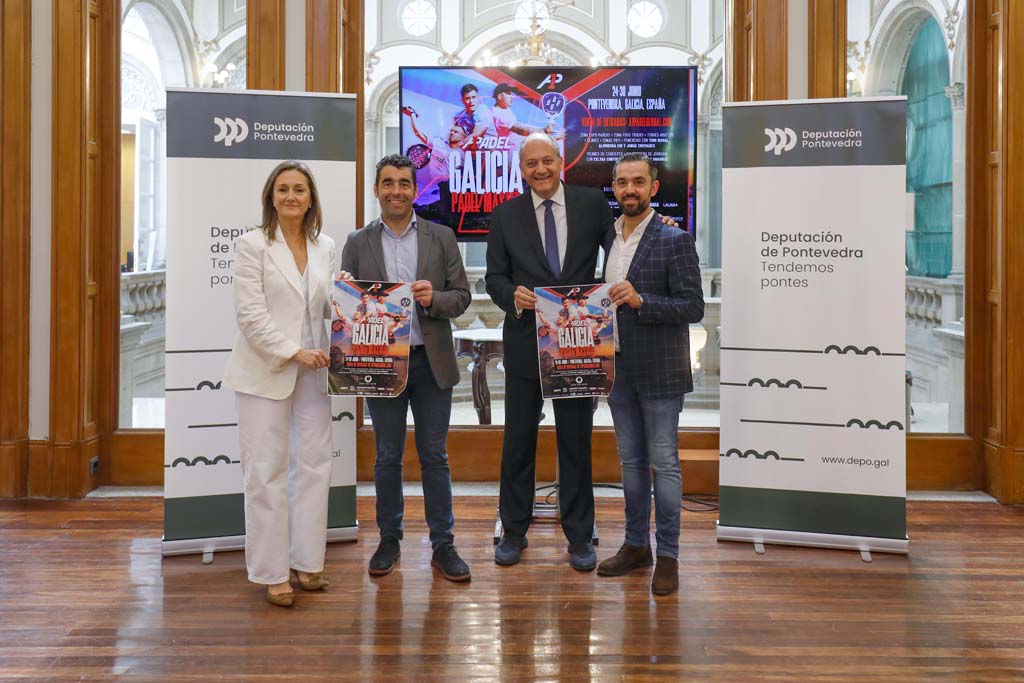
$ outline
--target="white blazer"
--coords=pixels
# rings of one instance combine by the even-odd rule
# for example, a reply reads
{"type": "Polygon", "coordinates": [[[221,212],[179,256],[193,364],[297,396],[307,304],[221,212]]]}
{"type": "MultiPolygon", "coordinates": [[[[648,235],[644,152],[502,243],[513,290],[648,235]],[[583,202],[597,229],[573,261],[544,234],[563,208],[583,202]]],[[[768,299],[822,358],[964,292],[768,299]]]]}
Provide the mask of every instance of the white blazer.
{"type": "MultiPolygon", "coordinates": [[[[304,300],[301,277],[291,252],[278,227],[273,242],[268,243],[263,232],[256,228],[239,238],[234,277],[234,293],[237,325],[239,329],[225,372],[224,386],[235,391],[277,400],[286,398],[294,391],[299,365],[289,360],[301,349],[304,300]]],[[[315,333],[317,324],[324,329],[322,349],[327,353],[329,340],[325,319],[330,319],[330,302],[335,254],[333,240],[322,232],[316,243],[307,241],[307,268],[309,276],[309,314],[315,333]]],[[[327,392],[327,368],[319,370],[323,391],[327,392]]]]}

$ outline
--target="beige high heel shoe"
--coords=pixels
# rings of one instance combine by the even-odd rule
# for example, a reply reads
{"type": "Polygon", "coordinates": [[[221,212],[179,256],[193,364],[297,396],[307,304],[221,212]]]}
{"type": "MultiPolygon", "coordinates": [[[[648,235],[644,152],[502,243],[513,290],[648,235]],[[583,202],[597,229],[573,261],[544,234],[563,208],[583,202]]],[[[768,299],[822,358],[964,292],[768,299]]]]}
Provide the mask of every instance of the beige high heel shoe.
{"type": "Polygon", "coordinates": [[[294,602],[294,592],[290,591],[285,593],[275,594],[270,592],[270,588],[268,585],[266,593],[266,601],[273,605],[283,607],[291,607],[294,602]]]}
{"type": "Polygon", "coordinates": [[[330,585],[330,581],[320,573],[313,574],[305,581],[301,578],[296,570],[291,570],[292,577],[296,580],[301,588],[305,591],[316,591],[325,589],[330,585]]]}

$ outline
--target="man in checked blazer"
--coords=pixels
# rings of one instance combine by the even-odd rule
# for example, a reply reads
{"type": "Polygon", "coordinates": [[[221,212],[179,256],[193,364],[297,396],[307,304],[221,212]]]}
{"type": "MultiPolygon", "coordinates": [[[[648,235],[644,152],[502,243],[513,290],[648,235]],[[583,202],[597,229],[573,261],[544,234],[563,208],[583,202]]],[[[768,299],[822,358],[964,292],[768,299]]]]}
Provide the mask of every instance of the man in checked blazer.
{"type": "Polygon", "coordinates": [[[678,454],[678,426],[684,395],[692,390],[688,326],[703,319],[704,307],[698,260],[692,237],[686,231],[667,226],[649,204],[658,190],[657,170],[648,157],[637,153],[622,155],[613,168],[612,188],[622,212],[606,250],[605,279],[613,284],[609,292],[617,308],[616,379],[609,400],[622,468],[626,523],[625,541],[618,553],[599,564],[598,575],[617,576],[654,564],[649,538],[652,470],[656,513],[657,562],[652,581],[652,592],[661,596],[678,591],[678,548],[680,528],[681,476],[678,454]]]}

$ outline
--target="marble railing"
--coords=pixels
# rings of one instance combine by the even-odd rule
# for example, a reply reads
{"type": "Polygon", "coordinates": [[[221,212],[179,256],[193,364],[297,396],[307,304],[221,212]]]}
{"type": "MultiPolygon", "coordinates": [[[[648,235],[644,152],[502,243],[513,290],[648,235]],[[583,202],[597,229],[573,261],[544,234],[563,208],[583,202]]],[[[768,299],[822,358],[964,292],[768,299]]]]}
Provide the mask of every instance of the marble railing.
{"type": "Polygon", "coordinates": [[[964,279],[955,277],[945,278],[935,278],[912,276],[907,276],[905,289],[906,295],[906,316],[908,324],[930,328],[940,327],[959,320],[964,314],[964,279]]]}
{"type": "Polygon", "coordinates": [[[121,275],[120,297],[121,303],[121,314],[131,316],[137,321],[147,322],[161,320],[165,317],[166,297],[166,270],[135,273],[125,273],[121,275]]]}
{"type": "Polygon", "coordinates": [[[132,427],[132,414],[133,398],[150,398],[164,396],[165,358],[166,271],[160,270],[147,272],[122,274],[120,287],[121,315],[120,323],[119,426],[123,428],[132,427]]]}
{"type": "MultiPolygon", "coordinates": [[[[949,402],[948,427],[951,431],[963,430],[963,424],[964,286],[961,278],[906,277],[906,317],[908,332],[908,368],[914,372],[915,401],[949,402]]],[[[162,391],[163,327],[166,297],[164,270],[146,273],[123,274],[121,280],[122,323],[121,328],[121,377],[122,409],[131,405],[131,395],[160,395],[162,391]]],[[[694,393],[687,397],[688,408],[718,409],[720,373],[720,337],[722,274],[719,269],[701,271],[705,300],[705,317],[699,325],[691,328],[694,357],[694,393]]],[[[484,267],[466,268],[473,299],[467,311],[453,322],[453,330],[477,327],[498,328],[505,315],[483,291],[484,267]]],[[[487,367],[492,397],[500,400],[502,393],[501,365],[494,363],[487,367]]],[[[460,362],[465,376],[456,391],[456,400],[470,400],[468,362],[460,362]]],[[[130,412],[122,417],[122,425],[130,421],[130,412]]]]}

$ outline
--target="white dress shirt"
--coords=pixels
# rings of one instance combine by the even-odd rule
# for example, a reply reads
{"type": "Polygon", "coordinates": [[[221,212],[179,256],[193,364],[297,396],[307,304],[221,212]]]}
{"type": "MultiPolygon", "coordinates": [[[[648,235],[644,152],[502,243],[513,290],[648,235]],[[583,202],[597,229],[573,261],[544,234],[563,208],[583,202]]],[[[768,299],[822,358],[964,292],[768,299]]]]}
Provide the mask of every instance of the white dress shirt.
{"type": "MultiPolygon", "coordinates": [[[[623,215],[616,219],[614,226],[616,235],[610,249],[605,275],[605,281],[611,285],[625,280],[639,244],[647,227],[655,214],[654,209],[649,209],[648,214],[627,238],[623,239],[623,215]]],[[[620,351],[618,336],[618,331],[616,326],[614,341],[616,351],[620,351]]]]}
{"type": "Polygon", "coordinates": [[[630,233],[629,237],[624,239],[622,234],[623,228],[623,215],[616,219],[614,226],[616,236],[610,249],[605,276],[605,281],[611,284],[625,280],[637,248],[648,225],[655,214],[654,210],[650,209],[647,215],[635,229],[630,233]]]}

